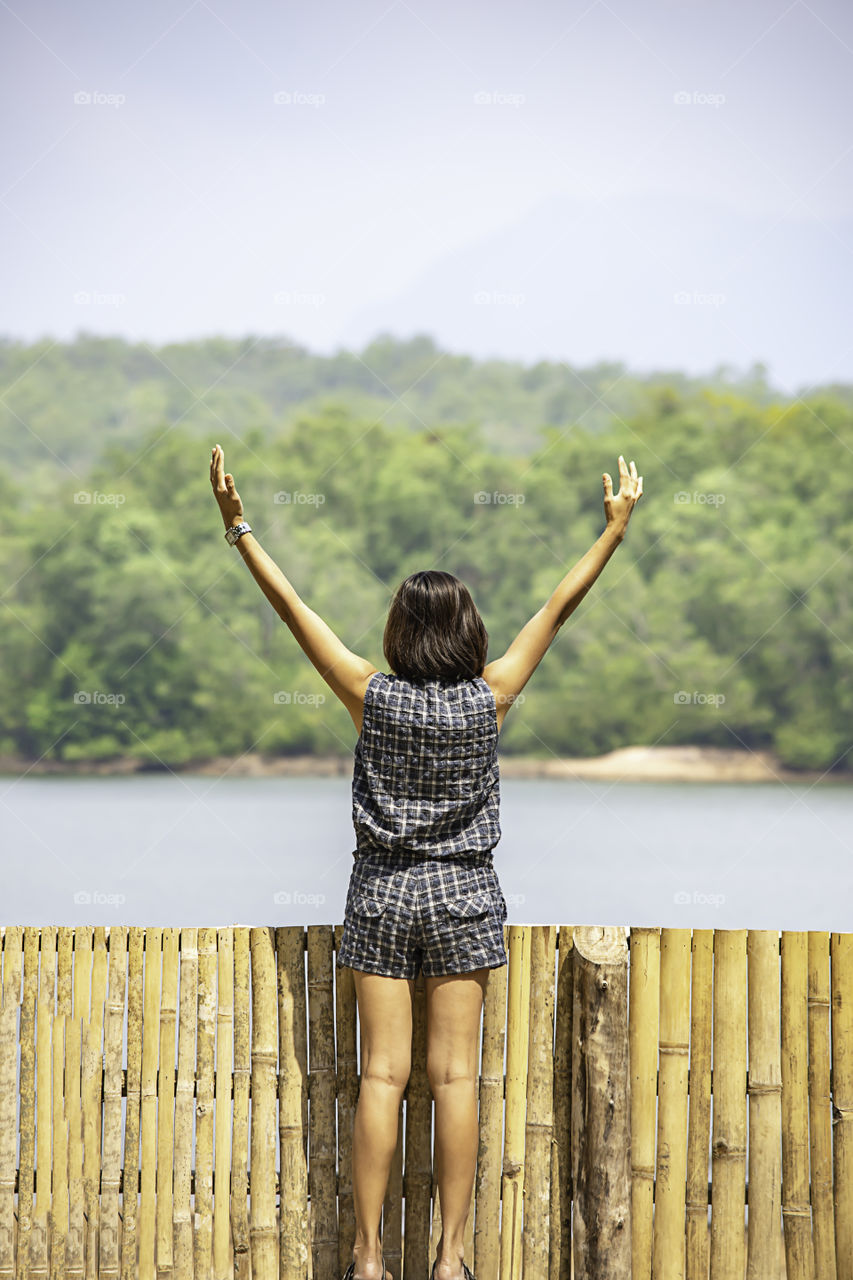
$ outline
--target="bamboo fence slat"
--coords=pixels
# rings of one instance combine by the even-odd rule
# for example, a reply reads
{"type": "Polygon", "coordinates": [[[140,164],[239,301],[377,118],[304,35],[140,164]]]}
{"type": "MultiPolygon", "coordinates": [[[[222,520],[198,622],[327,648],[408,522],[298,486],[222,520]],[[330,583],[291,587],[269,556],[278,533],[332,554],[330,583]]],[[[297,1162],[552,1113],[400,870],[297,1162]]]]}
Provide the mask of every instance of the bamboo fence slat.
{"type": "Polygon", "coordinates": [[[830,1069],[829,932],[809,931],[808,936],[808,1068],[810,1171],[815,1270],[816,1280],[836,1280],[837,1270],[836,1264],[832,1194],[832,1158],[830,1069]]]}
{"type": "Polygon", "coordinates": [[[631,1128],[632,1272],[634,1280],[652,1280],[653,1206],[656,1137],[655,1116],[657,1089],[660,984],[660,964],[661,932],[659,928],[634,928],[630,935],[629,1024],[631,1090],[631,1128]]]}
{"type": "MultiPolygon", "coordinates": [[[[478,1056],[479,1145],[472,1199],[463,1237],[466,1258],[479,1280],[742,1280],[853,1280],[853,934],[796,931],[651,928],[619,929],[505,925],[509,964],[487,975],[478,1056]]],[[[355,1229],[351,1138],[365,1065],[352,970],[334,968],[341,926],[209,928],[10,926],[2,928],[0,1031],[0,1280],[202,1280],[338,1280],[350,1262],[355,1229]]],[[[403,1093],[381,1227],[385,1261],[396,1280],[425,1280],[441,1234],[442,1216],[426,1053],[426,990],[422,973],[413,985],[411,1075],[403,1093]]]]}
{"type": "Polygon", "coordinates": [[[748,994],[748,1203],[747,1280],[762,1280],[778,1272],[781,1212],[781,1092],[780,969],[778,931],[749,930],[747,936],[748,994]]]}
{"type": "Polygon", "coordinates": [[[274,1280],[278,1272],[278,1246],[275,1212],[276,1103],[278,1054],[276,1023],[276,975],[274,938],[270,928],[252,928],[250,932],[252,1005],[251,1010],[251,1098],[252,1104],[250,1174],[251,1208],[250,1231],[251,1255],[251,1273],[254,1280],[274,1280]]]}
{"type": "Polygon", "coordinates": [[[717,930],[714,936],[712,1077],[713,1108],[711,1241],[710,1246],[710,1280],[743,1280],[745,1260],[744,1228],[746,1133],[746,930],[717,930]]]}
{"type": "Polygon", "coordinates": [[[251,1061],[250,1020],[250,930],[244,926],[221,930],[218,973],[219,999],[216,1049],[218,1085],[215,1100],[215,1166],[220,1172],[218,1181],[214,1173],[213,1270],[215,1280],[226,1280],[233,1265],[234,1280],[249,1280],[251,1242],[248,1205],[249,1183],[249,1118],[251,1061]],[[233,1252],[233,1264],[229,1256],[229,1245],[233,1252]]]}
{"type": "Polygon", "coordinates": [[[659,1069],[657,1143],[657,1183],[654,1200],[653,1246],[653,1280],[683,1280],[685,1272],[685,1235],[689,1033],[690,1015],[690,931],[686,929],[663,928],[660,937],[660,962],[659,1069]]]}
{"type": "Polygon", "coordinates": [[[832,933],[830,937],[832,1083],[833,1125],[833,1188],[835,1223],[835,1244],[839,1280],[853,1280],[853,933],[832,933]]]}

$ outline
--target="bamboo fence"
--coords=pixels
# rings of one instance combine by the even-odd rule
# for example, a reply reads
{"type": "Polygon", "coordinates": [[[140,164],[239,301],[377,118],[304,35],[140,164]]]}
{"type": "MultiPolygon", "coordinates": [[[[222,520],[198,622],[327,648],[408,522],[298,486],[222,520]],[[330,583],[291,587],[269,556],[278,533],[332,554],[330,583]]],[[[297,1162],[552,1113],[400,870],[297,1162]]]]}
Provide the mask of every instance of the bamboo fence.
{"type": "MultiPolygon", "coordinates": [[[[507,925],[508,967],[491,971],[484,1002],[479,1070],[479,1148],[473,1198],[465,1235],[466,1262],[484,1280],[853,1280],[853,934],[756,930],[622,929],[507,925]]],[[[352,972],[334,968],[341,926],[269,928],[5,927],[2,931],[2,1006],[0,1010],[0,1280],[94,1279],[339,1280],[349,1264],[355,1232],[351,1139],[359,1092],[358,1020],[352,972]]],[[[426,1070],[426,992],[422,976],[414,984],[412,1071],[403,1097],[381,1228],[386,1262],[395,1280],[426,1280],[442,1228],[433,1150],[433,1101],[426,1070]]]]}

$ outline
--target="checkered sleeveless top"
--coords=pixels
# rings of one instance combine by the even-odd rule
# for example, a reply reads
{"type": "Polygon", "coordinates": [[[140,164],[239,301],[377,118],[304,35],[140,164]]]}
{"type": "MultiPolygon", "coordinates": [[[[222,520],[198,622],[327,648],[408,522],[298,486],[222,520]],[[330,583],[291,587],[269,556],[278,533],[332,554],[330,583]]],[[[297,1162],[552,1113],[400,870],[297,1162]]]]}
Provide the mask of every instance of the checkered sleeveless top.
{"type": "Polygon", "coordinates": [[[491,850],[500,841],[499,800],[498,728],[495,698],[483,677],[456,680],[432,678],[414,683],[397,676],[375,671],[365,691],[362,729],[353,755],[352,814],[357,844],[353,858],[370,853],[411,853],[429,858],[457,857],[491,850]]]}

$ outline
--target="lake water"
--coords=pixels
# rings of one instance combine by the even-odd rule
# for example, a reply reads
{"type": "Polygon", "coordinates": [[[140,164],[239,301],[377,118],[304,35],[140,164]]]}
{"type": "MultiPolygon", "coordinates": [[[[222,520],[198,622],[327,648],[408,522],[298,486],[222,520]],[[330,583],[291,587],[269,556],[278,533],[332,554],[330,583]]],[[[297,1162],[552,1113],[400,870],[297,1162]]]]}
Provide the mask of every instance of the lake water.
{"type": "MultiPolygon", "coordinates": [[[[341,923],[354,848],[349,777],[252,779],[158,774],[129,777],[0,776],[4,861],[3,924],[272,925],[341,923]]],[[[501,779],[501,839],[493,854],[512,924],[631,925],[853,931],[853,788],[832,784],[674,784],[501,779]]]]}

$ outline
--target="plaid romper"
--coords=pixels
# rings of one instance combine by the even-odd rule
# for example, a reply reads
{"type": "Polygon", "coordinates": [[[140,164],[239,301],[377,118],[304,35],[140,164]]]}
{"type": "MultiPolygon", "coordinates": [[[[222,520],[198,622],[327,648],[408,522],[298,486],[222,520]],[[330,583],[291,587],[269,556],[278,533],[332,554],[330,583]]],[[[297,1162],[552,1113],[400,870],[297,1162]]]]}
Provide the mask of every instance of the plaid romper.
{"type": "Polygon", "coordinates": [[[492,850],[500,839],[497,713],[493,693],[483,677],[459,680],[432,678],[416,682],[377,671],[370,677],[365,694],[362,729],[354,753],[352,812],[356,841],[337,965],[400,978],[454,974],[507,964],[503,932],[508,909],[493,864],[492,850]]]}

